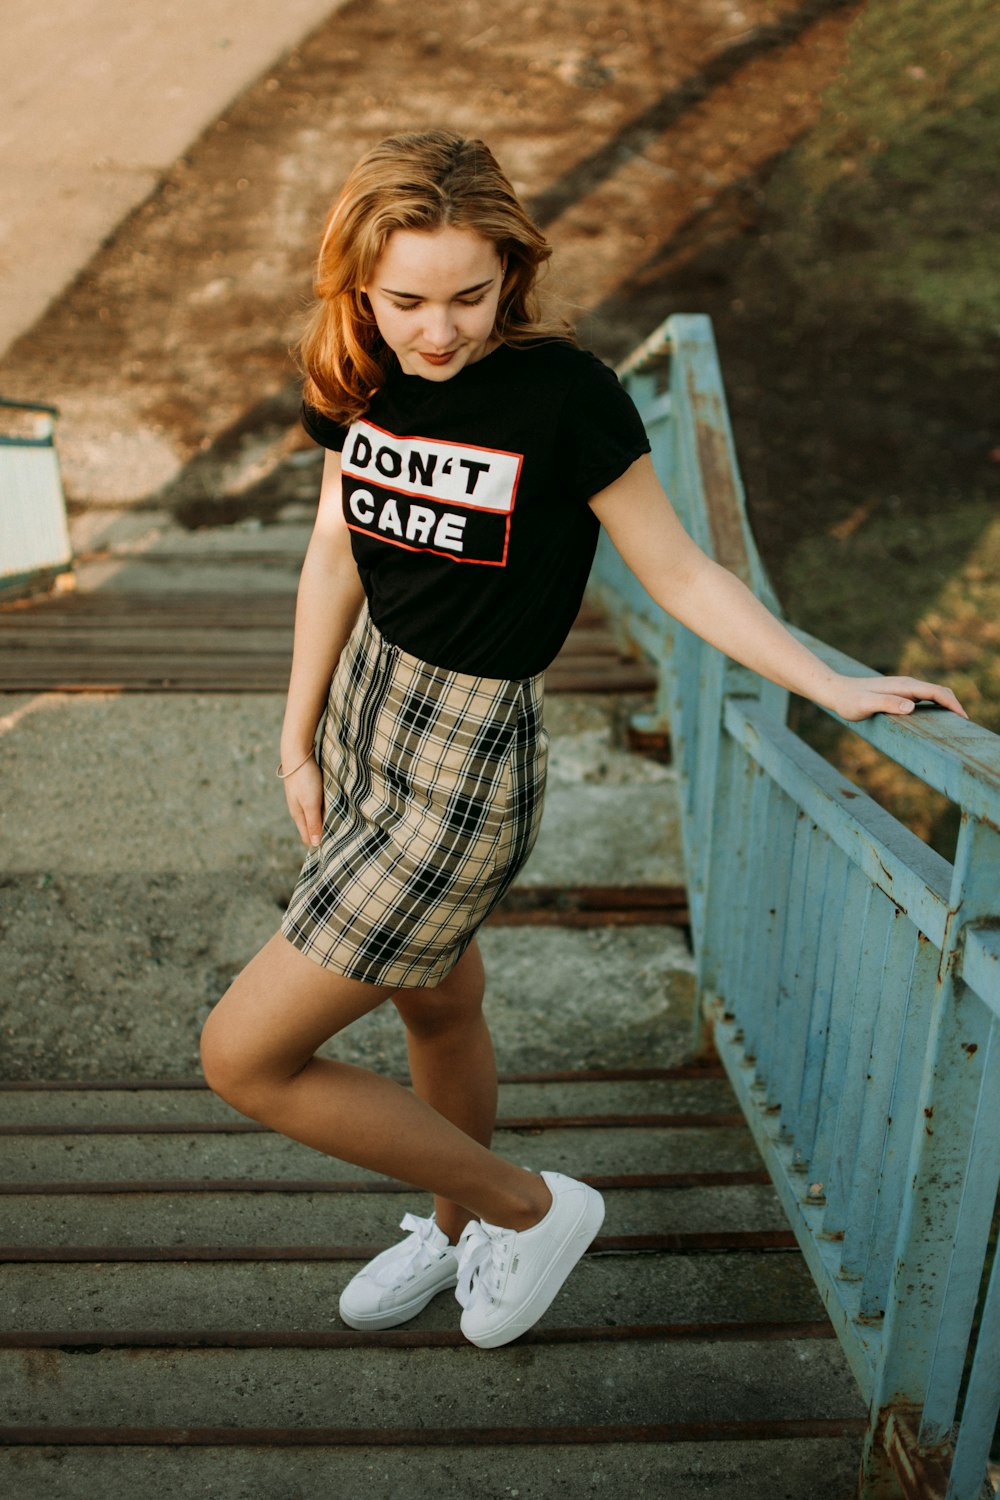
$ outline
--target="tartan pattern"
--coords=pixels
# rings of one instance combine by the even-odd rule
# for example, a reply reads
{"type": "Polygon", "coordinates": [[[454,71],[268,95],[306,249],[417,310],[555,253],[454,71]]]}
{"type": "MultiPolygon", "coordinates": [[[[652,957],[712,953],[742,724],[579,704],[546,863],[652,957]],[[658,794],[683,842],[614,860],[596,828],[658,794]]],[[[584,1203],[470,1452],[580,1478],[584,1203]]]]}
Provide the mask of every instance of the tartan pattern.
{"type": "Polygon", "coordinates": [[[364,609],[333,676],[321,750],[326,802],[322,844],[307,856],[280,930],[308,957],[348,977],[379,985],[426,987],[438,984],[458,961],[488,913],[499,902],[533,847],[540,822],[545,779],[547,738],[541,722],[542,676],[521,681],[481,678],[434,667],[386,642],[364,609]]]}

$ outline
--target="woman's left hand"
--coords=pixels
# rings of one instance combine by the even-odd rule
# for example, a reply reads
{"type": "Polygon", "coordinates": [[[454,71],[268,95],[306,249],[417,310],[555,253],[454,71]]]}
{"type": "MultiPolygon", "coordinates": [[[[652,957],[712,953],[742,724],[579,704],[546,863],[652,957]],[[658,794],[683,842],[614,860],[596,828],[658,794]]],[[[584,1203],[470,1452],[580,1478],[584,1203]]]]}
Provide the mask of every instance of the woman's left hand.
{"type": "Polygon", "coordinates": [[[947,709],[965,718],[969,717],[952,690],[942,685],[917,680],[910,677],[881,676],[865,678],[838,675],[836,691],[828,705],[842,718],[849,721],[857,721],[881,712],[902,717],[912,713],[918,701],[927,701],[947,709]]]}

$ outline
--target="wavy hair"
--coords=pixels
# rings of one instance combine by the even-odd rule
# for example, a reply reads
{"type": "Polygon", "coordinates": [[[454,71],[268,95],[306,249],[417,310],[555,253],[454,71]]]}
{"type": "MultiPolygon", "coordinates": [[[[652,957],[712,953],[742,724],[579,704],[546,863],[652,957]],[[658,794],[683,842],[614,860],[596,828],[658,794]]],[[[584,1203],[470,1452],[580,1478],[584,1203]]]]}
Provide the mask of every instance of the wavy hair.
{"type": "Polygon", "coordinates": [[[430,231],[447,226],[475,231],[492,242],[506,265],[493,333],[503,342],[517,345],[542,337],[572,340],[572,328],[563,320],[544,316],[535,287],[539,272],[552,253],[549,244],[528,216],[486,144],[443,130],[390,137],[371,149],[355,166],[328,215],[318,257],[314,290],[316,300],[298,347],[307,403],[344,425],[366,411],[374,394],[383,386],[396,358],[383,341],[361,288],[369,281],[392,233],[398,229],[430,231]]]}

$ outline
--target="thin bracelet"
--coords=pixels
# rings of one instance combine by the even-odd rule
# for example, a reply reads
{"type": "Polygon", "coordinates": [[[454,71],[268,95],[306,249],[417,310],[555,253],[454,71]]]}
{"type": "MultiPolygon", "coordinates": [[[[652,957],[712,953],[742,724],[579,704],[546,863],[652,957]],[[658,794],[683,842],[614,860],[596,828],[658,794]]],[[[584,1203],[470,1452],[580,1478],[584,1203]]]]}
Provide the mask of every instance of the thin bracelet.
{"type": "Polygon", "coordinates": [[[275,773],[278,779],[285,779],[294,773],[312,759],[315,752],[312,749],[307,756],[289,771],[283,771],[280,760],[275,773]]]}

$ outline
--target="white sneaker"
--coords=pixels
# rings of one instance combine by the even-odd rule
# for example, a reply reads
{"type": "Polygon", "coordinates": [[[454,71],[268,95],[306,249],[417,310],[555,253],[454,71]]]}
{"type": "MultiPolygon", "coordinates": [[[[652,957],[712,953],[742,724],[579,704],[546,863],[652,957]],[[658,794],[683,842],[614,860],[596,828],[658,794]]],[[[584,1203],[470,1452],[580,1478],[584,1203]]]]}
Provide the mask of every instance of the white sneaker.
{"type": "Polygon", "coordinates": [[[420,1218],[408,1213],[402,1219],[400,1227],[411,1232],[398,1244],[380,1253],[347,1284],[339,1301],[340,1316],[349,1327],[362,1330],[391,1328],[414,1317],[440,1292],[456,1285],[458,1264],[457,1252],[437,1225],[434,1216],[420,1218]]]}
{"type": "Polygon", "coordinates": [[[462,1333],[480,1348],[496,1348],[522,1335],[545,1313],[568,1275],[602,1226],[605,1210],[601,1195],[585,1184],[558,1173],[541,1172],[554,1200],[546,1216],[530,1229],[519,1232],[475,1220],[466,1226],[458,1243],[459,1264],[456,1297],[464,1309],[461,1320],[462,1333]]]}

